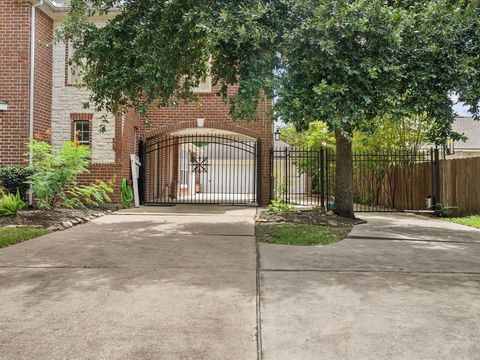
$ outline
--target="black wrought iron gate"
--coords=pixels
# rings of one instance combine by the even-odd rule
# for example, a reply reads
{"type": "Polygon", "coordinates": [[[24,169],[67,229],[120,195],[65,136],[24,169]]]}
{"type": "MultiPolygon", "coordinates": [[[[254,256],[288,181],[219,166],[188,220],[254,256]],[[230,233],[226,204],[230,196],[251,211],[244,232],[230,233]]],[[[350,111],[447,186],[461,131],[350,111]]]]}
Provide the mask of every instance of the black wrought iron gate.
{"type": "Polygon", "coordinates": [[[257,200],[258,166],[257,162],[259,145],[257,141],[230,136],[216,135],[190,135],[170,136],[149,139],[143,143],[142,155],[144,167],[142,173],[143,203],[147,205],[164,204],[256,204],[257,200]]]}
{"type": "MultiPolygon", "coordinates": [[[[427,149],[429,150],[382,152],[365,152],[353,154],[353,183],[354,211],[359,212],[376,212],[433,210],[440,201],[440,179],[439,170],[440,154],[438,149],[427,149]]],[[[278,198],[284,202],[295,205],[312,206],[333,210],[335,205],[335,173],[336,159],[335,152],[331,149],[322,148],[316,149],[304,149],[288,147],[271,149],[271,199],[278,198]]]]}

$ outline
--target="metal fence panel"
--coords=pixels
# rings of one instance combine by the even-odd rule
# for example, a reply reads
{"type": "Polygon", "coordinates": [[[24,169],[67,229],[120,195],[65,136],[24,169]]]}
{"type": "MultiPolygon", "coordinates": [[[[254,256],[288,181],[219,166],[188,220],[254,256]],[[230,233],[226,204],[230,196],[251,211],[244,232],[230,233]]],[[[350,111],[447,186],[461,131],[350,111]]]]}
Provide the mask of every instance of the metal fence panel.
{"type": "Polygon", "coordinates": [[[257,151],[258,145],[257,141],[237,138],[232,136],[214,135],[192,135],[170,136],[160,137],[147,140],[143,146],[144,150],[143,161],[144,165],[142,178],[144,193],[144,203],[148,205],[166,204],[257,204],[257,186],[258,180],[257,151]]]}
{"type": "MultiPolygon", "coordinates": [[[[439,176],[438,171],[439,151],[433,150],[385,152],[359,152],[353,154],[353,181],[354,211],[359,212],[384,212],[414,210],[414,211],[427,210],[427,198],[431,199],[432,206],[439,202],[439,176]]],[[[271,197],[280,199],[289,204],[304,206],[317,206],[323,209],[333,210],[335,205],[335,176],[336,156],[334,150],[325,148],[313,149],[306,149],[290,147],[271,149],[271,197]]]]}

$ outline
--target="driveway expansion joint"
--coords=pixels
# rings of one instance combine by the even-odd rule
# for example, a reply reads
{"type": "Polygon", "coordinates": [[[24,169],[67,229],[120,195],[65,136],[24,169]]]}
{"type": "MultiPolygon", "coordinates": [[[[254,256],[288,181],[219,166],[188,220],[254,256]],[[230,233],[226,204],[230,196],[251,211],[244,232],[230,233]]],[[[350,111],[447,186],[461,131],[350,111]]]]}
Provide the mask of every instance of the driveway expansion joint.
{"type": "Polygon", "coordinates": [[[404,238],[385,237],[367,236],[360,236],[350,235],[344,240],[361,240],[384,241],[395,241],[418,242],[425,242],[438,243],[471,244],[480,244],[480,241],[466,241],[448,240],[426,239],[404,238]]]}
{"type": "Polygon", "coordinates": [[[263,360],[262,335],[262,326],[261,303],[261,266],[260,251],[258,241],[255,245],[256,249],[256,311],[257,333],[257,360],[263,360]]]}
{"type": "Polygon", "coordinates": [[[394,270],[351,270],[329,269],[260,269],[261,272],[274,272],[297,273],[316,273],[314,272],[323,273],[360,273],[358,274],[366,273],[364,274],[372,273],[395,274],[401,274],[410,275],[421,274],[448,275],[480,275],[480,272],[459,272],[437,271],[416,271],[394,270]]]}
{"type": "MultiPolygon", "coordinates": [[[[0,269],[68,269],[77,270],[81,269],[85,270],[92,269],[122,269],[126,270],[130,269],[135,270],[189,270],[195,269],[200,270],[211,270],[213,267],[205,266],[186,267],[170,266],[157,267],[143,266],[14,266],[0,265],[0,269]]],[[[223,267],[215,266],[214,269],[222,269],[222,271],[237,272],[242,272],[251,271],[255,268],[232,268],[227,266],[223,267]]]]}

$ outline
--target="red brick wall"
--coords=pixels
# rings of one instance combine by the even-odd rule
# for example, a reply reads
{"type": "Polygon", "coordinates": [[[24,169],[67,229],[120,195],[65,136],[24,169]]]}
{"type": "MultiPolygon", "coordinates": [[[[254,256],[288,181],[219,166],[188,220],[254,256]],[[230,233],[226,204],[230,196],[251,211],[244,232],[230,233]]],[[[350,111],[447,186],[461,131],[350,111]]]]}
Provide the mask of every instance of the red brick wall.
{"type": "Polygon", "coordinates": [[[120,203],[121,176],[122,172],[122,167],[117,164],[91,164],[89,168],[89,173],[83,174],[78,177],[79,182],[82,184],[91,184],[98,180],[108,182],[112,182],[112,186],[114,190],[114,193],[110,195],[112,202],[116,204],[120,203]]]}
{"type": "Polygon", "coordinates": [[[35,79],[34,102],[34,132],[42,133],[51,127],[52,89],[52,52],[53,30],[53,20],[39,9],[36,9],[36,36],[35,59],[35,79]]]}
{"type": "Polygon", "coordinates": [[[153,109],[147,113],[147,117],[152,124],[152,128],[146,128],[143,123],[139,125],[142,138],[158,136],[167,132],[171,132],[182,129],[196,127],[196,118],[205,118],[205,127],[229,130],[259,139],[261,144],[261,156],[260,160],[262,185],[259,195],[260,197],[259,202],[263,205],[268,204],[269,200],[270,187],[269,183],[270,173],[270,149],[272,145],[272,120],[270,115],[271,105],[271,101],[266,101],[259,106],[259,121],[251,122],[240,121],[234,122],[229,114],[230,106],[222,101],[215,93],[219,89],[214,89],[212,93],[203,93],[199,95],[201,105],[192,103],[184,103],[178,107],[173,107],[157,109],[153,109]]]}
{"type": "MultiPolygon", "coordinates": [[[[113,182],[114,193],[111,197],[113,203],[120,203],[120,197],[121,183],[123,178],[131,179],[130,153],[131,154],[136,152],[139,139],[138,131],[139,119],[136,113],[132,110],[122,116],[117,116],[115,120],[115,137],[114,141],[115,157],[115,164],[91,164],[89,168],[90,172],[79,177],[80,182],[86,184],[92,183],[96,180],[109,181],[113,182]]],[[[92,130],[97,132],[97,129],[92,130]]]]}
{"type": "Polygon", "coordinates": [[[131,178],[130,159],[130,154],[137,153],[137,149],[139,138],[139,127],[141,126],[139,117],[133,110],[129,110],[124,116],[117,116],[116,121],[115,141],[116,161],[122,167],[121,176],[129,179],[131,178]]]}
{"type": "Polygon", "coordinates": [[[8,102],[8,110],[0,113],[0,166],[25,162],[25,145],[28,141],[29,125],[29,58],[30,12],[31,6],[26,1],[12,0],[1,0],[0,6],[0,99],[8,102]]]}

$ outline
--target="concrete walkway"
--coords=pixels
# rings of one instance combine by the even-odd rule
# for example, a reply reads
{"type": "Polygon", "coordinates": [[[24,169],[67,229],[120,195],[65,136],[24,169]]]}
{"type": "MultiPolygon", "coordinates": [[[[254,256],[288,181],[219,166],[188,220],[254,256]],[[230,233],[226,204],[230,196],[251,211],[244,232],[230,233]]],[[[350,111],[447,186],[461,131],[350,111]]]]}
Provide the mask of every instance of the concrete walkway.
{"type": "Polygon", "coordinates": [[[289,247],[267,244],[260,244],[261,262],[261,307],[263,356],[264,360],[371,359],[480,359],[480,343],[478,339],[480,325],[480,231],[463,226],[407,214],[359,214],[369,223],[355,227],[349,238],[333,246],[315,247],[289,247]]]}
{"type": "Polygon", "coordinates": [[[249,360],[257,358],[256,330],[256,261],[253,220],[255,209],[215,207],[177,207],[150,209],[126,213],[120,212],[62,232],[55,233],[0,250],[0,359],[136,359],[249,360]]]}
{"type": "Polygon", "coordinates": [[[480,326],[480,231],[458,225],[406,214],[362,214],[367,224],[357,226],[346,240],[332,246],[314,247],[296,247],[260,244],[258,274],[253,220],[256,209],[219,207],[177,207],[168,208],[149,208],[117,213],[65,231],[52,234],[0,250],[0,359],[113,359],[212,360],[423,359],[478,359],[480,352],[478,337],[480,326]]]}

